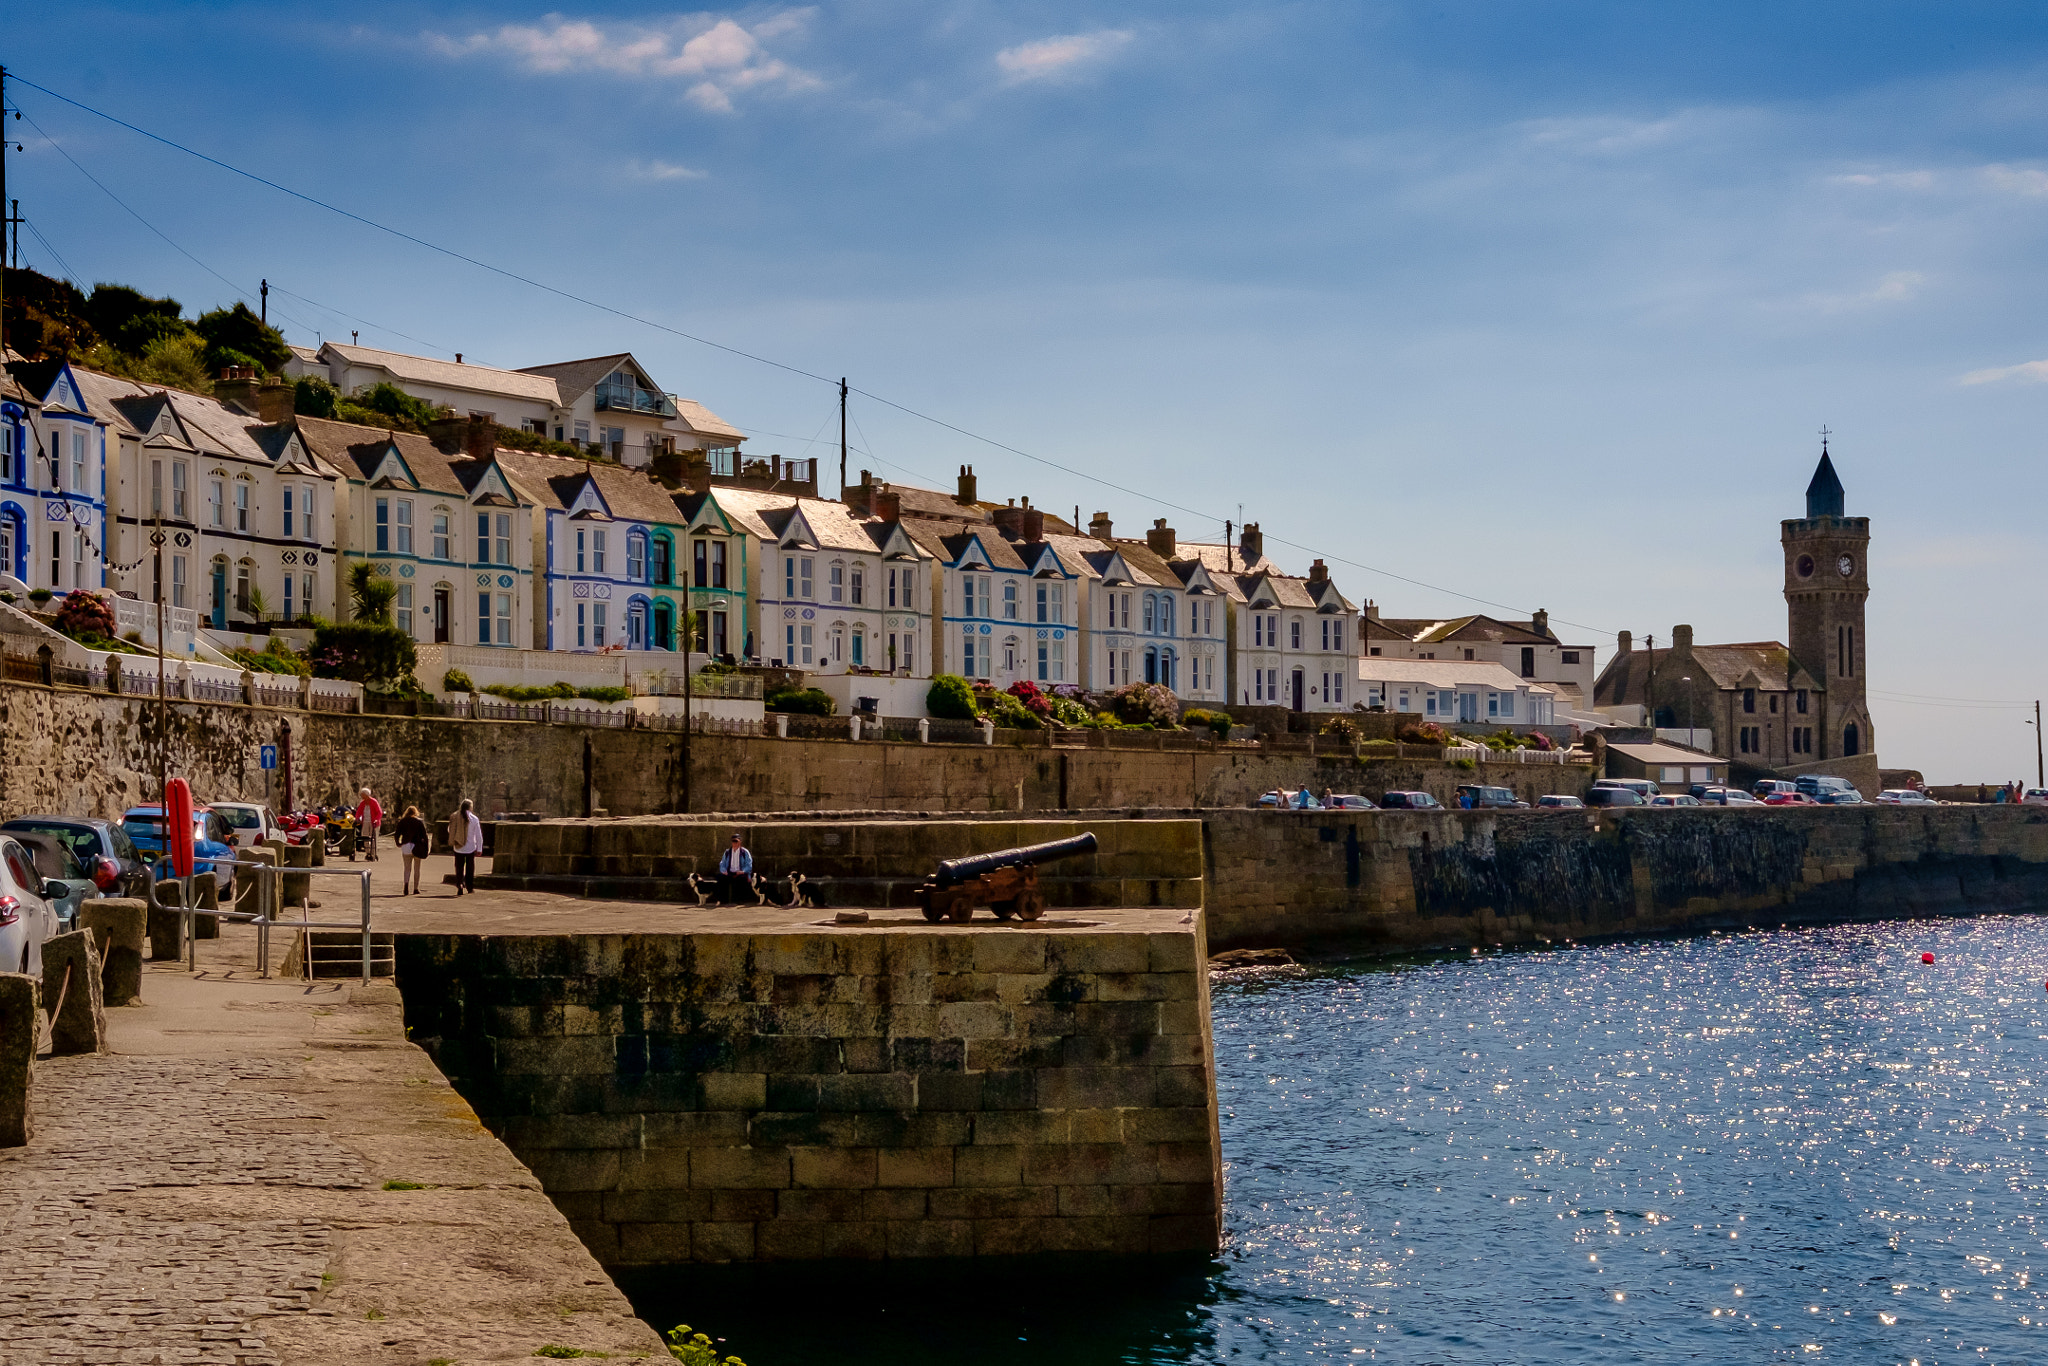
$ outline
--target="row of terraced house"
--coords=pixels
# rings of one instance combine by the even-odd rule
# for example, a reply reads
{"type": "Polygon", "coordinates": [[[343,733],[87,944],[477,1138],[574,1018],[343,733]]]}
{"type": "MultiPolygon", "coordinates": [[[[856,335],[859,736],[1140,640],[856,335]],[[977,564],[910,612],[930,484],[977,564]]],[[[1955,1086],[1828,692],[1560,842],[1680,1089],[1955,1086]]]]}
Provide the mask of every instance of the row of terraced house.
{"type": "MultiPolygon", "coordinates": [[[[0,396],[0,571],[20,589],[93,589],[187,613],[213,633],[260,631],[313,616],[347,617],[346,566],[373,562],[396,583],[395,621],[422,643],[557,655],[679,652],[694,624],[694,650],[803,671],[846,703],[868,695],[894,715],[921,711],[923,679],[946,672],[1004,687],[1020,681],[1100,690],[1157,682],[1189,704],[1330,713],[1363,704],[1424,713],[1424,686],[1404,684],[1422,650],[1369,608],[1344,596],[1320,560],[1298,576],[1268,558],[1256,523],[1225,541],[1185,542],[1161,519],[1139,536],[1121,536],[1101,512],[1084,529],[1024,500],[982,501],[970,466],[951,492],[860,479],[834,499],[818,496],[816,461],[742,456],[743,435],[700,405],[664,393],[630,354],[509,372],[332,344],[299,353],[294,367],[352,390],[390,381],[452,413],[428,435],[298,415],[290,383],[225,376],[210,397],[141,384],[59,361],[11,362],[0,396]],[[576,457],[506,448],[495,438],[503,426],[578,445],[576,457]]],[[[1466,686],[1488,719],[1545,723],[1562,688],[1499,648],[1485,656],[1497,674],[1429,687],[1428,715],[1466,686]]],[[[1546,670],[1563,653],[1540,621],[1510,626],[1545,645],[1546,670]]]]}

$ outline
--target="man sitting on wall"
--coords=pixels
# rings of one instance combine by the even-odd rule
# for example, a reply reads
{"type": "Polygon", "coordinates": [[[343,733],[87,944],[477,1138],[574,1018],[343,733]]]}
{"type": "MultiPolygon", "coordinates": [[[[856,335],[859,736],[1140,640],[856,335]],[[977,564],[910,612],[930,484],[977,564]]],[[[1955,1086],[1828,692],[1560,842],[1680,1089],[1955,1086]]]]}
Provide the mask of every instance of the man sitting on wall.
{"type": "Polygon", "coordinates": [[[751,854],[743,844],[741,835],[736,832],[731,837],[730,845],[718,862],[719,884],[719,901],[730,904],[739,904],[752,898],[751,881],[754,865],[751,854]]]}

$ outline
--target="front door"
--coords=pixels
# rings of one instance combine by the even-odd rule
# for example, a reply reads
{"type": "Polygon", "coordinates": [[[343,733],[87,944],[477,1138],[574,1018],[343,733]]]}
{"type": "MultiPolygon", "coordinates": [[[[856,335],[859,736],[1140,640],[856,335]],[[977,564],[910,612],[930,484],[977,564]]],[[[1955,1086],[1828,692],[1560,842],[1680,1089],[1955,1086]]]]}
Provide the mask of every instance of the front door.
{"type": "Polygon", "coordinates": [[[1478,722],[1478,696],[1476,692],[1468,693],[1460,692],[1458,696],[1458,718],[1460,722],[1473,723],[1478,722]]]}
{"type": "Polygon", "coordinates": [[[672,638],[674,627],[673,608],[666,600],[656,602],[653,610],[650,641],[651,648],[667,651],[675,649],[672,638]]]}
{"type": "Polygon", "coordinates": [[[1305,674],[1301,669],[1297,669],[1292,672],[1291,709],[1297,712],[1305,710],[1305,674]]]}
{"type": "Polygon", "coordinates": [[[227,568],[224,562],[215,562],[212,571],[212,622],[215,629],[224,629],[225,625],[227,593],[227,568]]]}
{"type": "Polygon", "coordinates": [[[438,644],[446,644],[450,641],[451,589],[440,587],[434,590],[432,611],[433,641],[438,644]]]}

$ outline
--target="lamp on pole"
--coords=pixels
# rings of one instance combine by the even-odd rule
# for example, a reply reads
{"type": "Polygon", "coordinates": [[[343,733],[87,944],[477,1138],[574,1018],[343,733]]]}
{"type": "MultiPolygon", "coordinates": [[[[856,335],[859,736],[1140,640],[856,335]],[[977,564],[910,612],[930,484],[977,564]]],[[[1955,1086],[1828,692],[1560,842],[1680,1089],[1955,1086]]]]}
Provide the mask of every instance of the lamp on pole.
{"type": "Polygon", "coordinates": [[[1693,719],[1692,682],[1690,676],[1682,676],[1681,683],[1685,686],[1687,705],[1687,746],[1691,748],[1697,748],[1693,734],[1693,719]]]}
{"type": "Polygon", "coordinates": [[[2034,719],[2022,723],[2033,726],[2036,730],[2037,746],[2037,787],[2048,788],[2048,766],[2043,763],[2043,744],[2041,714],[2041,704],[2038,699],[2034,705],[2034,719]]]}

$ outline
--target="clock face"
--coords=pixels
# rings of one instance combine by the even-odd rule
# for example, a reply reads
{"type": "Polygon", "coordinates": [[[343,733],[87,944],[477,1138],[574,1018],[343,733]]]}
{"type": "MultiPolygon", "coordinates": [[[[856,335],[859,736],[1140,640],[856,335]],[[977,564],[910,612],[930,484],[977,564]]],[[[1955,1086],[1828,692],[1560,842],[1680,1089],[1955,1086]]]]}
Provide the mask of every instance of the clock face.
{"type": "Polygon", "coordinates": [[[1855,570],[1855,562],[1852,556],[1844,554],[1838,558],[1837,567],[1839,574],[1845,578],[1852,576],[1855,570]]]}
{"type": "Polygon", "coordinates": [[[1815,563],[1811,555],[1802,555],[1796,560],[1795,569],[1800,578],[1810,578],[1815,571],[1815,563]]]}

